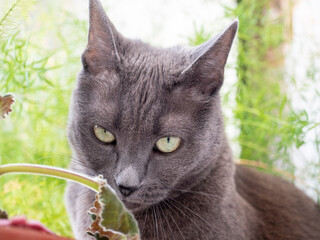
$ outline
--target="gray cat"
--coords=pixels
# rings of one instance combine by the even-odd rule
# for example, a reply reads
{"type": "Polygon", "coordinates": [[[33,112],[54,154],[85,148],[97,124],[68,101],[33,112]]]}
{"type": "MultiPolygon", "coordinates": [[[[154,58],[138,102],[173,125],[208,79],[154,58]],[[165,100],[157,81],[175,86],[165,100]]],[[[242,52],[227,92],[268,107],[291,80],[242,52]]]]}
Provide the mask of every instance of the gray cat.
{"type": "MultiPolygon", "coordinates": [[[[258,172],[252,169],[234,164],[232,154],[224,130],[219,91],[223,81],[224,67],[239,24],[236,20],[228,28],[216,37],[197,47],[191,48],[176,47],[164,49],[153,47],[138,40],[127,39],[118,32],[108,18],[98,0],[90,0],[90,27],[87,47],[82,57],[83,69],[79,75],[77,85],[74,91],[70,111],[68,130],[68,138],[74,153],[70,168],[91,175],[103,174],[125,204],[134,214],[139,224],[142,239],[212,240],[307,239],[320,239],[320,215],[319,206],[291,184],[279,178],[258,172]]],[[[66,193],[67,207],[76,239],[93,239],[85,234],[85,229],[91,222],[86,210],[91,208],[95,193],[79,185],[70,183],[66,193]]]]}

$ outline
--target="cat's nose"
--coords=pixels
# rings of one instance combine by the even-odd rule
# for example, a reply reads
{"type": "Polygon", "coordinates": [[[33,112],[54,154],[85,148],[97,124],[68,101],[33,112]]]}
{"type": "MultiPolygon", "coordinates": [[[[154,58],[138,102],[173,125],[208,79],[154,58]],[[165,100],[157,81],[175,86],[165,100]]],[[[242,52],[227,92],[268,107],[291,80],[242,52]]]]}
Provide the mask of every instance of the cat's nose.
{"type": "Polygon", "coordinates": [[[139,187],[139,179],[138,174],[136,170],[133,166],[129,166],[125,168],[119,173],[118,173],[115,179],[115,182],[119,190],[123,196],[128,196],[138,189],[139,187]]]}
{"type": "Polygon", "coordinates": [[[128,196],[138,188],[130,187],[126,187],[122,185],[119,185],[118,187],[122,195],[127,196],[128,196]]]}

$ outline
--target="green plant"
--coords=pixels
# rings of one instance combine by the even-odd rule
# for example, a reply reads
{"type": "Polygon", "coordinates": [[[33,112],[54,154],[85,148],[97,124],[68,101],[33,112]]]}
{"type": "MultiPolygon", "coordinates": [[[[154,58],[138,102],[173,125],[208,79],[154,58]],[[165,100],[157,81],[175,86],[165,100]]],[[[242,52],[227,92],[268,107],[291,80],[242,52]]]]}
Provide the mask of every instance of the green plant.
{"type": "MultiPolygon", "coordinates": [[[[264,163],[271,167],[277,167],[287,171],[294,175],[296,171],[291,154],[294,149],[298,149],[306,143],[306,136],[320,124],[310,118],[308,113],[305,110],[296,108],[292,102],[290,92],[286,78],[286,73],[284,61],[284,45],[290,41],[289,26],[286,25],[286,19],[290,18],[290,5],[285,9],[281,8],[275,1],[268,1],[238,0],[236,9],[227,9],[227,16],[238,16],[239,20],[237,70],[238,81],[236,85],[237,90],[236,101],[236,106],[233,111],[236,120],[240,129],[238,140],[241,147],[241,151],[240,158],[253,160],[264,163]]],[[[304,184],[306,189],[311,190],[309,186],[304,184]]],[[[311,176],[306,170],[305,175],[311,176]]],[[[301,180],[297,177],[297,181],[301,180]]],[[[316,195],[320,193],[315,192],[316,195]]]]}
{"type": "Polygon", "coordinates": [[[7,38],[12,36],[13,35],[17,32],[20,25],[29,9],[37,2],[34,0],[15,0],[7,1],[1,0],[0,3],[2,7],[2,15],[0,12],[0,41],[7,38]]]}
{"type": "MultiPolygon", "coordinates": [[[[41,25],[25,21],[21,26],[21,30],[0,40],[0,94],[8,92],[14,93],[15,99],[14,112],[0,123],[0,160],[1,164],[11,163],[13,158],[16,163],[22,162],[51,165],[66,168],[71,157],[65,133],[70,97],[77,73],[80,68],[80,54],[79,49],[84,49],[86,34],[86,26],[85,21],[80,21],[71,14],[61,10],[61,4],[55,2],[52,7],[47,9],[47,5],[36,5],[33,14],[33,22],[41,22],[41,25]],[[55,27],[52,32],[53,38],[45,29],[55,27]],[[50,47],[44,45],[50,40],[54,42],[50,47]],[[69,27],[63,28],[64,23],[69,27]],[[34,30],[25,31],[26,28],[34,30]],[[49,12],[52,17],[47,17],[49,12]],[[83,42],[77,40],[83,38],[83,42]]],[[[59,235],[72,236],[71,227],[63,204],[56,204],[63,199],[65,182],[58,179],[50,179],[39,176],[31,177],[27,175],[13,176],[8,175],[0,178],[0,208],[4,208],[12,215],[26,214],[30,218],[39,220],[59,235]],[[33,201],[25,201],[26,198],[33,201]]],[[[18,11],[17,17],[22,18],[18,11]]]]}
{"type": "MultiPolygon", "coordinates": [[[[283,53],[283,45],[290,40],[288,26],[285,25],[285,19],[290,9],[289,6],[284,10],[275,9],[278,5],[273,1],[238,0],[236,8],[229,8],[225,6],[227,17],[239,18],[238,40],[235,45],[237,49],[237,64],[230,67],[237,70],[237,83],[222,96],[227,109],[232,107],[233,115],[227,122],[238,127],[239,133],[235,142],[239,144],[241,149],[239,158],[252,165],[263,166],[260,170],[280,175],[284,177],[291,176],[287,180],[302,182],[305,189],[311,191],[319,199],[318,185],[310,186],[305,182],[318,181],[319,165],[315,160],[307,169],[303,169],[303,176],[295,177],[296,171],[292,158],[292,152],[304,146],[307,140],[306,136],[320,128],[319,122],[309,118],[310,113],[293,105],[291,92],[288,88],[288,75],[285,68],[283,53]],[[274,168],[283,170],[275,172],[274,168]],[[305,181],[305,177],[310,179],[305,181]]],[[[319,58],[315,56],[307,73],[303,89],[299,89],[294,93],[299,95],[307,90],[308,83],[315,81],[318,75],[314,65],[314,60],[319,58]]],[[[198,27],[189,41],[191,45],[198,45],[209,39],[209,33],[202,27],[198,27]]],[[[314,142],[313,147],[317,148],[318,144],[314,142]]],[[[316,88],[310,92],[317,92],[316,88]]],[[[320,101],[317,97],[314,102],[320,101]]]]}
{"type": "Polygon", "coordinates": [[[87,230],[89,234],[96,237],[96,239],[101,239],[126,240],[124,239],[133,240],[140,240],[139,231],[137,223],[132,214],[127,209],[101,175],[94,178],[69,170],[59,168],[40,165],[22,164],[10,164],[0,166],[0,176],[9,173],[20,173],[39,174],[47,176],[55,177],[73,181],[83,185],[93,190],[97,193],[96,197],[96,201],[93,208],[89,212],[93,221],[93,223],[87,230]]]}

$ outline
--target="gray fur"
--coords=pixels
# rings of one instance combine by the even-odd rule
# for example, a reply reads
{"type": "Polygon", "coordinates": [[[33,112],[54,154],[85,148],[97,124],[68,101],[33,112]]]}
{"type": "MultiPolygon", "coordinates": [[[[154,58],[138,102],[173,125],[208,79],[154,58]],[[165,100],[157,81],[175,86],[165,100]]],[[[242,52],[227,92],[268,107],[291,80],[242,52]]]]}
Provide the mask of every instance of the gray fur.
{"type": "MultiPolygon", "coordinates": [[[[313,202],[302,193],[288,183],[273,177],[265,176],[242,167],[236,167],[224,132],[223,119],[220,103],[219,90],[223,82],[223,72],[232,42],[237,30],[238,22],[234,22],[223,32],[215,38],[196,48],[175,47],[166,49],[155,48],[138,40],[130,40],[119,34],[105,14],[98,0],[90,0],[90,23],[88,45],[82,57],[83,69],[79,75],[77,85],[73,93],[68,126],[68,137],[73,153],[73,157],[70,168],[91,175],[103,174],[127,207],[133,212],[139,223],[143,240],[164,239],[255,239],[302,239],[292,237],[291,220],[287,220],[287,228],[267,230],[271,218],[275,226],[283,224],[283,217],[277,215],[277,208],[283,208],[288,202],[268,202],[269,215],[262,210],[267,206],[258,206],[256,199],[262,199],[259,203],[267,196],[276,194],[278,186],[282,186],[285,192],[297,200],[290,202],[290,208],[298,208],[302,204],[311,217],[307,220],[320,221],[320,215],[313,202]],[[181,146],[173,153],[163,154],[154,150],[154,146],[157,140],[167,136],[179,136],[182,140],[181,146]],[[93,127],[96,123],[116,135],[116,143],[107,145],[100,142],[93,136],[93,127]],[[127,197],[121,194],[117,185],[139,188],[127,197]],[[274,232],[279,233],[280,238],[272,238],[274,232]]],[[[91,206],[94,199],[94,193],[79,185],[69,183],[66,195],[67,207],[76,239],[92,239],[84,233],[91,220],[86,212],[91,206]]],[[[295,227],[303,229],[306,239],[320,239],[320,235],[308,227],[304,219],[295,227]]]]}
{"type": "Polygon", "coordinates": [[[141,177],[140,179],[136,168],[132,165],[130,165],[125,168],[115,177],[116,185],[119,186],[124,186],[128,188],[139,188],[141,183],[141,177]]]}

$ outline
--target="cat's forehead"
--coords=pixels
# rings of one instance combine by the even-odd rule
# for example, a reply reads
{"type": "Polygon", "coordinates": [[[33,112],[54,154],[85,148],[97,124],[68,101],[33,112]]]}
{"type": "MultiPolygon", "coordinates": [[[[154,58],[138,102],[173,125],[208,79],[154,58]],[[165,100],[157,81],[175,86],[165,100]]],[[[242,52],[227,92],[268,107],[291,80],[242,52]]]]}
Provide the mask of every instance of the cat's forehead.
{"type": "Polygon", "coordinates": [[[180,73],[189,66],[192,60],[187,48],[177,47],[164,49],[154,47],[140,41],[131,41],[119,48],[120,61],[118,63],[118,69],[104,71],[95,77],[83,79],[84,86],[88,86],[91,90],[89,95],[86,89],[82,87],[82,97],[91,99],[89,107],[91,112],[98,111],[101,116],[101,122],[104,119],[119,128],[134,131],[136,130],[156,131],[162,128],[169,128],[170,123],[179,122],[186,120],[192,104],[188,104],[188,109],[184,109],[184,105],[185,99],[178,97],[182,94],[173,94],[167,88],[171,81],[175,81],[176,75],[180,73]],[[179,120],[175,122],[176,117],[179,120]],[[169,114],[170,117],[165,117],[169,114]]]}
{"type": "MultiPolygon", "coordinates": [[[[183,48],[178,46],[170,48],[159,48],[151,46],[148,44],[138,40],[129,40],[122,48],[120,52],[121,62],[121,69],[134,79],[129,79],[127,80],[138,81],[144,78],[167,78],[178,73],[182,71],[190,64],[191,60],[186,48],[183,48]]],[[[168,79],[163,79],[164,82],[168,79]]]]}
{"type": "MultiPolygon", "coordinates": [[[[139,119],[144,122],[154,122],[154,119],[157,118],[163,106],[168,93],[165,89],[165,86],[172,81],[173,81],[176,73],[184,69],[187,61],[183,53],[183,49],[176,48],[164,49],[159,49],[139,41],[136,42],[132,41],[120,53],[121,59],[120,70],[118,74],[118,83],[116,88],[111,90],[115,94],[117,95],[117,104],[121,106],[122,118],[133,118],[137,120],[139,119]]],[[[130,122],[129,119],[125,122],[130,122]]]]}

